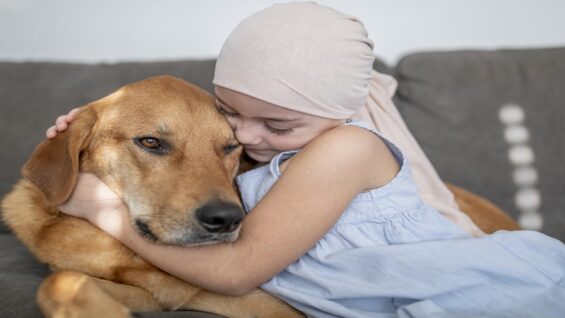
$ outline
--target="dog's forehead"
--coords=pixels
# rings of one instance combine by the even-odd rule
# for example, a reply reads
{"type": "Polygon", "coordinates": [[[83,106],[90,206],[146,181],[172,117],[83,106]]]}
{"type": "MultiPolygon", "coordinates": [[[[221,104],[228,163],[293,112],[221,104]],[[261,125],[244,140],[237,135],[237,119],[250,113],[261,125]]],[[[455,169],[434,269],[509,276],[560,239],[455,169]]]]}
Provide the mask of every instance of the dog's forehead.
{"type": "Polygon", "coordinates": [[[105,97],[103,100],[108,107],[113,116],[127,116],[131,117],[137,114],[141,116],[154,116],[158,115],[164,119],[168,114],[172,117],[185,117],[214,116],[214,106],[212,96],[201,89],[184,81],[168,76],[160,76],[129,84],[122,87],[113,93],[105,97]]]}
{"type": "Polygon", "coordinates": [[[185,82],[172,81],[168,78],[157,80],[144,81],[125,86],[103,99],[104,106],[101,112],[100,116],[104,118],[104,123],[112,123],[111,125],[127,134],[152,134],[193,138],[201,134],[209,136],[211,131],[216,138],[227,139],[233,138],[233,134],[227,122],[215,107],[212,96],[200,89],[185,82]]]}

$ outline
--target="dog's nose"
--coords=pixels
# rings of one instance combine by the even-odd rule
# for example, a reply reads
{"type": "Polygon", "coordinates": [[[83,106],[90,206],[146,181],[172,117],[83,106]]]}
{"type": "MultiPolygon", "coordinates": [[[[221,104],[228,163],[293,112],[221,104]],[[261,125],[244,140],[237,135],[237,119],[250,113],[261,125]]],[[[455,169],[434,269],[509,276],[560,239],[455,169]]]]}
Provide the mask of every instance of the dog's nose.
{"type": "Polygon", "coordinates": [[[238,205],[220,200],[214,200],[202,206],[196,210],[196,217],[199,222],[208,232],[219,233],[231,232],[237,229],[244,217],[244,213],[238,205]]]}

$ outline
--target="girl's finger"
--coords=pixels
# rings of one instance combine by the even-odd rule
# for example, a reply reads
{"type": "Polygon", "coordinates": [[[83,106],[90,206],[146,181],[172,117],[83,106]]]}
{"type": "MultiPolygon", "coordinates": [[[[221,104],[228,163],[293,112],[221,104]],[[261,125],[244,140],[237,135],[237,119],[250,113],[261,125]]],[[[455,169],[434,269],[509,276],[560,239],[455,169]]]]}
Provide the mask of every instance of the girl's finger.
{"type": "Polygon", "coordinates": [[[78,114],[79,108],[74,108],[67,114],[66,119],[66,121],[69,123],[73,121],[76,117],[77,112],[78,114]]]}
{"type": "Polygon", "coordinates": [[[56,129],[59,131],[63,131],[67,128],[68,124],[66,119],[66,115],[64,115],[58,117],[55,123],[56,129]]]}
{"type": "Polygon", "coordinates": [[[48,128],[46,132],[46,137],[50,139],[56,137],[57,134],[57,130],[55,126],[52,126],[48,128]]]}

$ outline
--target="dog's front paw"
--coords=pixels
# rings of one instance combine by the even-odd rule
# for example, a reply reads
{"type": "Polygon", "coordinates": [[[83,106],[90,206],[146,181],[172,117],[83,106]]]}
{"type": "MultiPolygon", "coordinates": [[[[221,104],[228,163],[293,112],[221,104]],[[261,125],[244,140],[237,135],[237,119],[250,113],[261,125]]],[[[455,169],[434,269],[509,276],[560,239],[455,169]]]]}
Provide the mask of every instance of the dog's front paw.
{"type": "Polygon", "coordinates": [[[69,271],[60,271],[51,275],[40,285],[37,296],[39,306],[45,317],[54,318],[98,318],[102,317],[117,318],[127,318],[131,317],[128,308],[117,302],[101,289],[97,285],[89,276],[81,273],[69,271]]]}

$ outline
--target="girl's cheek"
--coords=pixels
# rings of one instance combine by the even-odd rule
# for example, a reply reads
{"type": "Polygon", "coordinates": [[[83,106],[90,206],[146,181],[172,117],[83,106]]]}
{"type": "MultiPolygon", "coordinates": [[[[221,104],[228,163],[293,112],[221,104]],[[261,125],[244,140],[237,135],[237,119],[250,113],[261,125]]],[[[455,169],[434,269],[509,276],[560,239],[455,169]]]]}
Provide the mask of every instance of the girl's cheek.
{"type": "Polygon", "coordinates": [[[296,140],[292,138],[276,138],[275,140],[271,139],[272,140],[269,140],[271,146],[279,151],[286,151],[299,149],[304,145],[298,140],[296,140]]]}
{"type": "Polygon", "coordinates": [[[227,120],[229,124],[233,131],[234,129],[234,132],[237,126],[237,118],[236,118],[225,116],[225,117],[227,120]]]}

